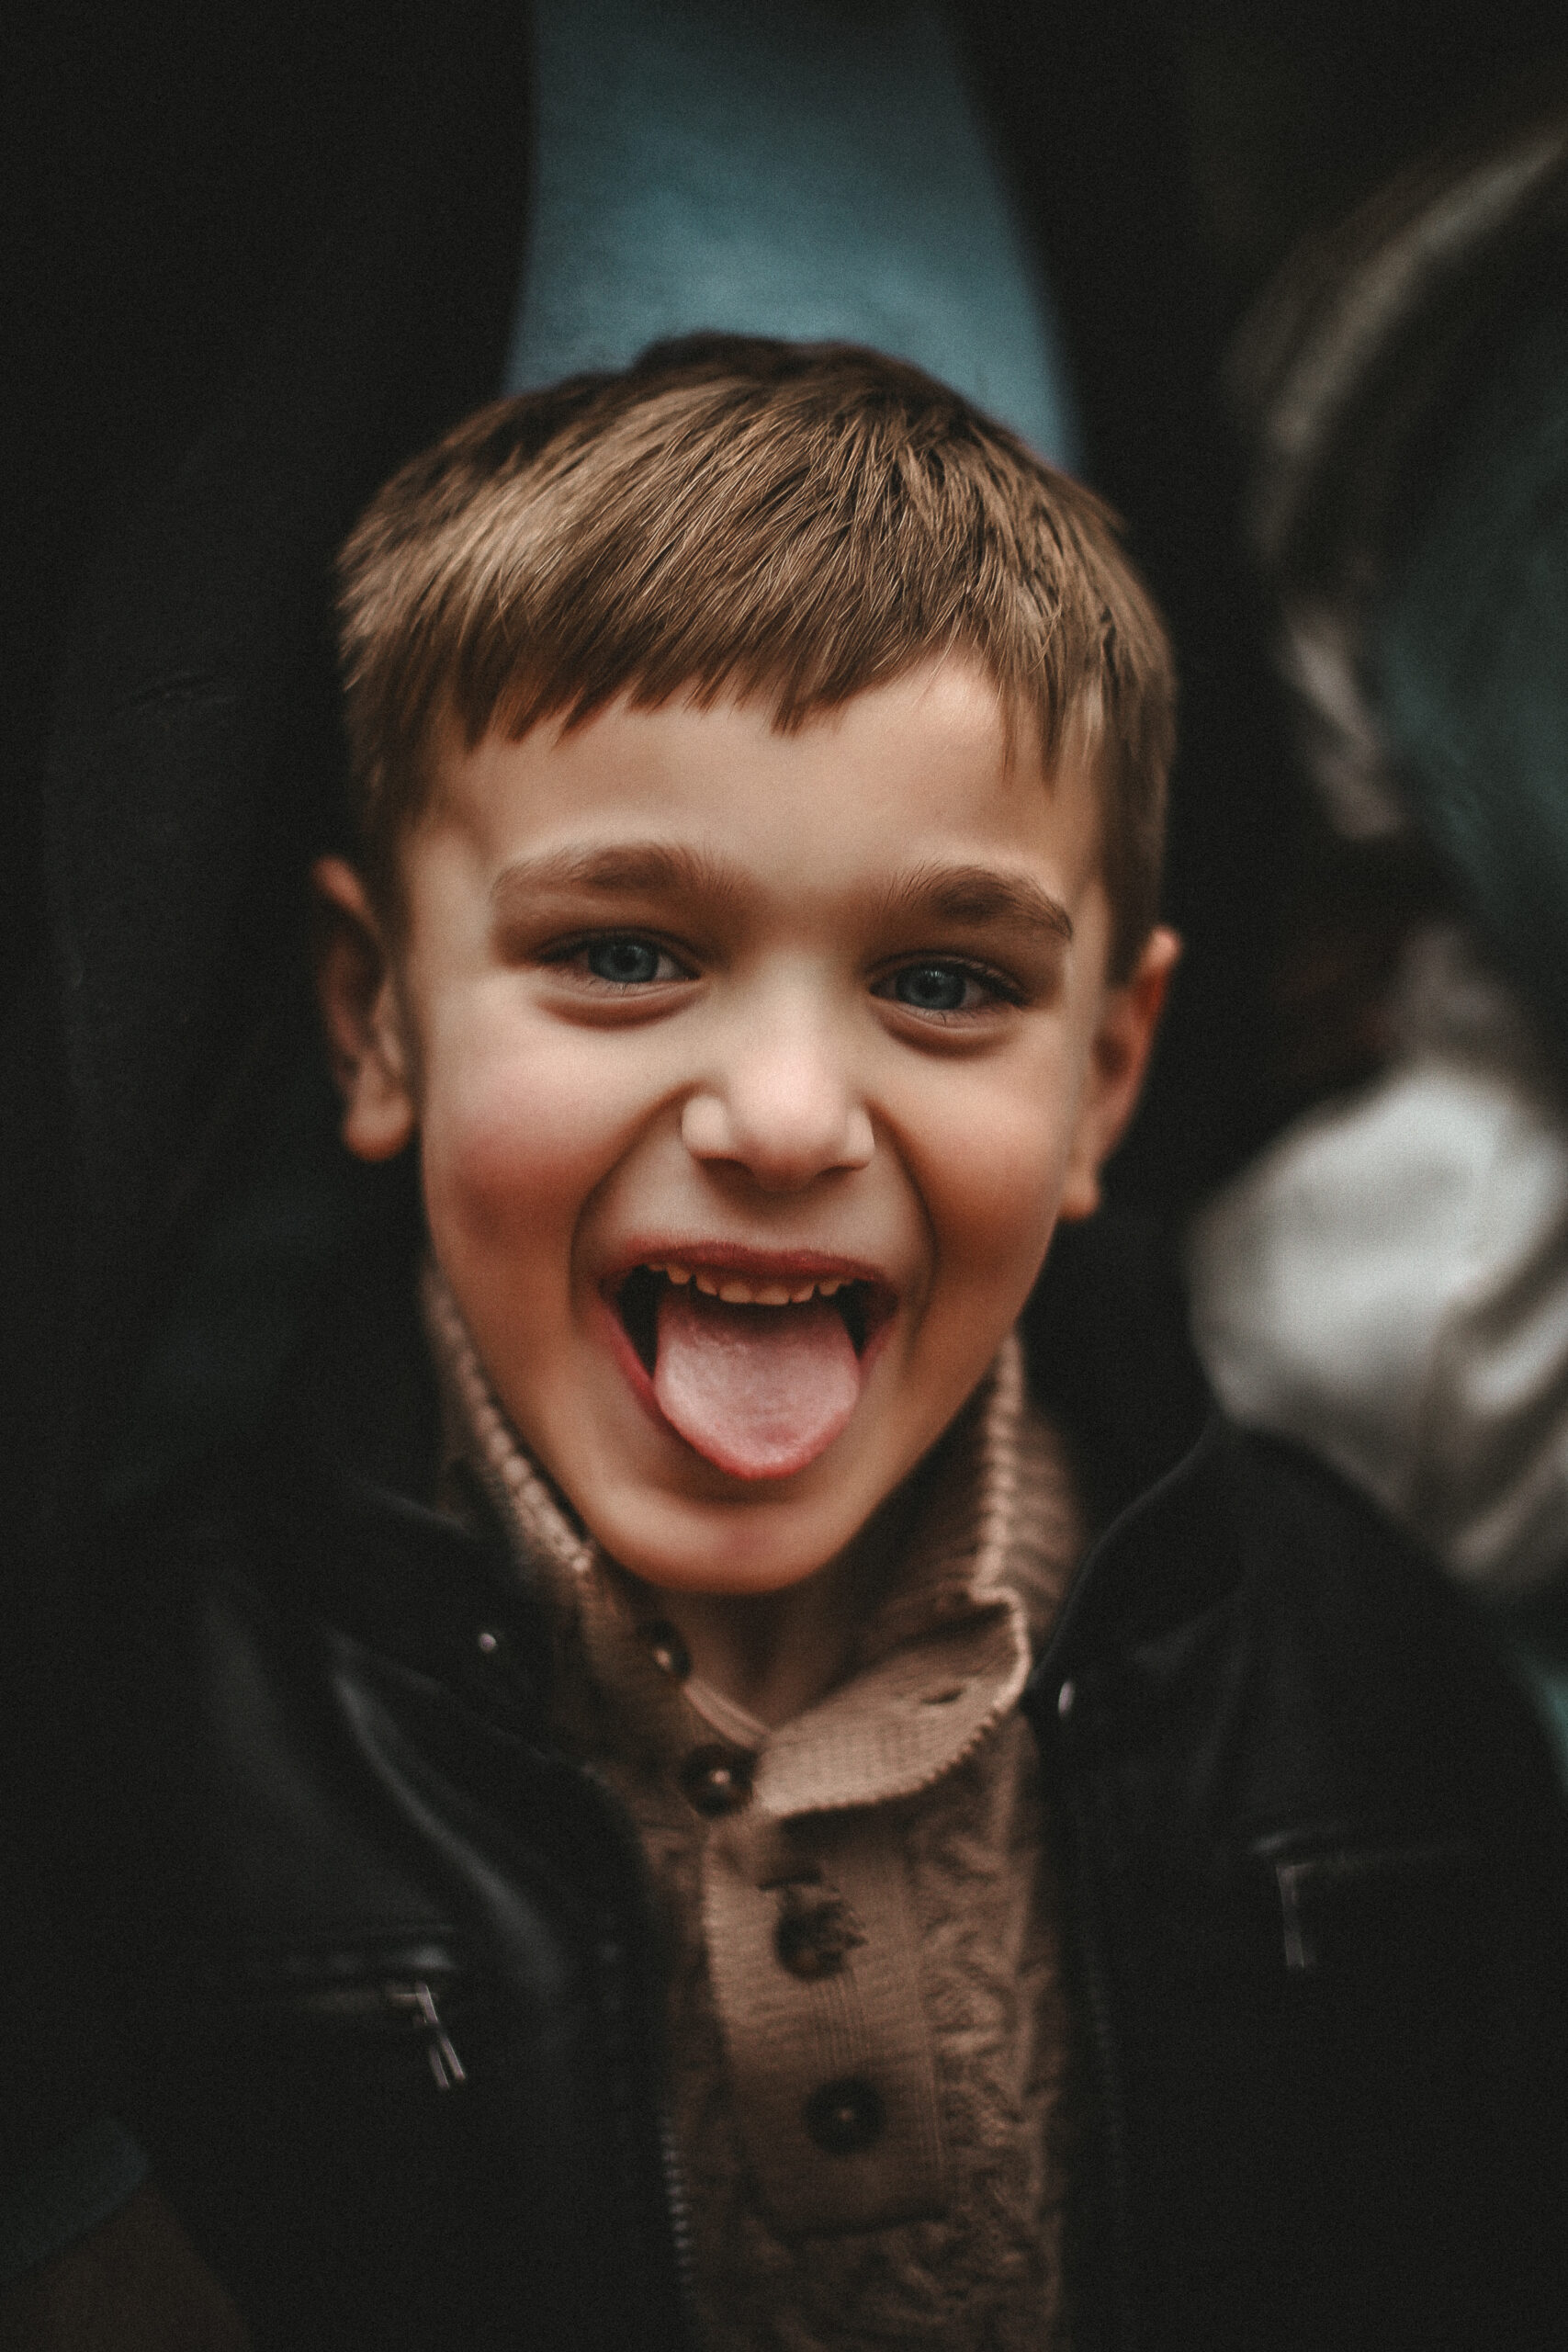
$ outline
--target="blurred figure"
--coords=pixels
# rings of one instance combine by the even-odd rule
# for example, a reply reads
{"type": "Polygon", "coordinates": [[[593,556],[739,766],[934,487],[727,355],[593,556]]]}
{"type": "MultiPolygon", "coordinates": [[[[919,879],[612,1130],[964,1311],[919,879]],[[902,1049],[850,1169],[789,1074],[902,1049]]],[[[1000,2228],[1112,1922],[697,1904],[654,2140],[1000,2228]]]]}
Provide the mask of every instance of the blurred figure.
{"type": "Polygon", "coordinates": [[[1336,1035],[1314,1042],[1319,1072],[1361,1069],[1364,1083],[1308,1111],[1202,1211],[1190,1232],[1194,1333],[1216,1389],[1236,1417],[1314,1446],[1429,1544],[1457,1578],[1498,1599],[1535,1594],[1562,1580],[1568,1555],[1568,104],[1561,102],[1410,172],[1291,265],[1248,323],[1235,370],[1258,448],[1249,529],[1279,605],[1280,662],[1300,701],[1305,762],[1340,847],[1325,857],[1338,913],[1297,956],[1296,992],[1333,1010],[1336,1035]]]}

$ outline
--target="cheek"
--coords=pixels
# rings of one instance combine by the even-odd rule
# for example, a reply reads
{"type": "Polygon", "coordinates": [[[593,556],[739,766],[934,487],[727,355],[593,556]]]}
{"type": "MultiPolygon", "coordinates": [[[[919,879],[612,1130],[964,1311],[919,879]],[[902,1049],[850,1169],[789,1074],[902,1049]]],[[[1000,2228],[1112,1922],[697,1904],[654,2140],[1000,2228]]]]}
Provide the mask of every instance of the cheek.
{"type": "Polygon", "coordinates": [[[996,1291],[1022,1302],[1049,1241],[1063,1185],[1078,1091],[1076,1073],[1055,1057],[1042,1053],[1000,1069],[980,1066],[948,1073],[954,1082],[934,1091],[920,1133],[919,1182],[931,1223],[941,1273],[966,1290],[996,1291]]]}
{"type": "Polygon", "coordinates": [[[476,1025],[463,1054],[432,1061],[439,1076],[429,1087],[422,1109],[422,1148],[427,1212],[439,1246],[445,1234],[479,1250],[502,1245],[513,1254],[559,1253],[563,1223],[569,1227],[614,1158],[624,1123],[622,1107],[604,1086],[593,1084],[592,1058],[576,1039],[489,1037],[476,1025]]]}

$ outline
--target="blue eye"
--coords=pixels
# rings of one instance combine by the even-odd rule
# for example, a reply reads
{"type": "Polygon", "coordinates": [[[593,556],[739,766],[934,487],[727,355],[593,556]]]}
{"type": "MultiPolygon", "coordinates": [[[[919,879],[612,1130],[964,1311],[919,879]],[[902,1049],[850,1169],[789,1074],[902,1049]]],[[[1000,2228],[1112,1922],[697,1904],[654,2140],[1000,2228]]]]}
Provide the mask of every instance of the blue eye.
{"type": "Polygon", "coordinates": [[[976,986],[974,976],[961,966],[932,963],[906,966],[893,976],[888,992],[897,1001],[915,1009],[931,1012],[945,1012],[970,1009],[970,992],[976,986]]]}
{"type": "Polygon", "coordinates": [[[618,985],[650,984],[662,977],[660,967],[667,959],[658,946],[643,938],[625,936],[601,939],[589,944],[584,952],[588,969],[597,978],[618,985]]]}

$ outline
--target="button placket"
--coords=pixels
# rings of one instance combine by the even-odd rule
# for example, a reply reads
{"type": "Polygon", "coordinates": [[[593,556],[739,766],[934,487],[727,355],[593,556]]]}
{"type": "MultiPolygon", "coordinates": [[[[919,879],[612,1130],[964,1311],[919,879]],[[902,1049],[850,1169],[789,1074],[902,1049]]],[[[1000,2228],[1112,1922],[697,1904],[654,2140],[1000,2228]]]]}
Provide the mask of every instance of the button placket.
{"type": "Polygon", "coordinates": [[[820,1885],[820,1873],[814,1874],[818,1883],[797,1882],[786,1884],[781,1891],[779,1916],[774,1936],[774,1951],[783,1968],[803,1982],[812,1982],[840,1973],[852,1951],[865,1943],[865,1936],[841,1895],[820,1885]]]}
{"type": "Polygon", "coordinates": [[[947,2163],[939,2118],[933,2045],[919,1986],[919,1942],[895,1823],[861,1817],[773,1819],[761,1811],[765,1783],[760,1775],[758,1808],[717,1827],[704,1844],[704,1910],[710,1974],[742,2135],[753,2175],[775,2223],[784,2233],[886,2227],[938,2214],[946,2207],[947,2163]]]}
{"type": "Polygon", "coordinates": [[[817,2146],[829,2156],[850,2156],[866,2151],[881,2135],[886,2122],[884,2103],[874,2086],[860,2076],[846,2076],[824,2084],[806,2100],[804,2112],[807,2132],[817,2146]]]}

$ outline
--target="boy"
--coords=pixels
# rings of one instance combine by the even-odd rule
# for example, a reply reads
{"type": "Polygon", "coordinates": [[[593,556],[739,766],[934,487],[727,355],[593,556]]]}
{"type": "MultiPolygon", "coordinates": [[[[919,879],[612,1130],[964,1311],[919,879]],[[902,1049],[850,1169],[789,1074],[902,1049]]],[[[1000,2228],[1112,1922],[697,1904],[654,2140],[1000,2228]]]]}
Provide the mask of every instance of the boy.
{"type": "MultiPolygon", "coordinates": [[[[299,1412],[143,1538],[114,1707],[126,1731],[127,2120],[261,2344],[1235,2346],[1548,2341],[1558,2147],[1563,1870],[1554,1801],[1535,1736],[1426,1571],[1307,1464],[1217,1430],[1144,1500],[1115,1492],[1152,1328],[1107,1377],[1111,1295],[1079,1328],[1036,1321],[1033,1402],[1016,1327],[1058,1220],[1084,1220],[1136,1094],[1177,945],[1154,919],[1173,688],[1163,632],[1098,503],[916,370],[864,353],[713,339],[484,413],[388,486],[343,558],[344,668],[363,860],[320,862],[321,989],[350,1151],[371,1163],[417,1149],[427,1244],[421,1311],[441,1396],[438,1459],[389,1485],[299,1412]]],[[[347,1337],[374,1389],[378,1298],[347,1337]]]]}

